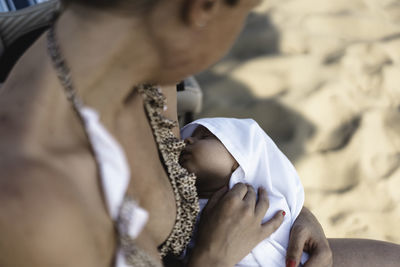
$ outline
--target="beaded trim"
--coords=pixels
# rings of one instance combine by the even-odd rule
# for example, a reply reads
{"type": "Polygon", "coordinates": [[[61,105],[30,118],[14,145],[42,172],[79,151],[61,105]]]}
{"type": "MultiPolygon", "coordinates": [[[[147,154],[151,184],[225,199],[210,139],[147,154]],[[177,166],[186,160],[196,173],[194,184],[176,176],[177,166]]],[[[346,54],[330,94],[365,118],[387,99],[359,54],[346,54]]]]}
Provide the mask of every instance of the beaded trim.
{"type": "Polygon", "coordinates": [[[178,163],[180,154],[185,146],[184,142],[175,137],[171,129],[178,125],[176,121],[170,120],[162,116],[162,112],[166,105],[166,101],[160,89],[150,85],[142,85],[136,88],[143,98],[146,112],[150,122],[156,142],[168,173],[168,176],[175,196],[177,212],[175,224],[170,235],[164,243],[160,246],[159,250],[162,257],[170,253],[174,255],[179,256],[184,250],[190,241],[199,210],[199,206],[198,197],[195,185],[196,178],[194,174],[189,172],[178,163]]]}

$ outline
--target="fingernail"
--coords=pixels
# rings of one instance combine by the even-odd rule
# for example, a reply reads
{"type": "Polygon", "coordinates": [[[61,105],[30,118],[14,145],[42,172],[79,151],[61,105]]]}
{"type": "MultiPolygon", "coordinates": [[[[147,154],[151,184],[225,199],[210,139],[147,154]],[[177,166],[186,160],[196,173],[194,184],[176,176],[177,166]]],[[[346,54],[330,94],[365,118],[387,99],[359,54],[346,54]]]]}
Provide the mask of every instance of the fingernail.
{"type": "Polygon", "coordinates": [[[282,215],[285,216],[286,214],[286,212],[284,211],[282,211],[282,215]]]}
{"type": "Polygon", "coordinates": [[[295,267],[296,266],[296,262],[294,260],[288,259],[286,261],[286,267],[295,267]]]}

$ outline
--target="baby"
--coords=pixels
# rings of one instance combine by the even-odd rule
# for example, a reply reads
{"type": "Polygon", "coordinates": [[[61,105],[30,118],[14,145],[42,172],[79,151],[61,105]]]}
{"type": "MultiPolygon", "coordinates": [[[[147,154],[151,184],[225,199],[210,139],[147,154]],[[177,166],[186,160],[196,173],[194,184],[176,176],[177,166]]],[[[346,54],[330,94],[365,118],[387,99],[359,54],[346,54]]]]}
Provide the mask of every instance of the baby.
{"type": "MultiPolygon", "coordinates": [[[[213,118],[208,118],[195,121],[185,126],[180,132],[187,145],[180,158],[180,163],[191,172],[195,173],[197,177],[196,185],[199,193],[201,209],[205,206],[207,200],[215,191],[228,184],[231,189],[238,182],[249,184],[255,188],[264,187],[268,194],[270,206],[263,220],[265,222],[272,218],[275,213],[282,210],[287,213],[282,224],[272,235],[260,243],[240,262],[235,266],[253,266],[284,267],[287,247],[289,239],[290,229],[301,210],[304,202],[304,191],[299,178],[293,166],[285,156],[255,121],[251,119],[213,118]]],[[[303,254],[302,263],[307,259],[307,255],[303,254]]]]}

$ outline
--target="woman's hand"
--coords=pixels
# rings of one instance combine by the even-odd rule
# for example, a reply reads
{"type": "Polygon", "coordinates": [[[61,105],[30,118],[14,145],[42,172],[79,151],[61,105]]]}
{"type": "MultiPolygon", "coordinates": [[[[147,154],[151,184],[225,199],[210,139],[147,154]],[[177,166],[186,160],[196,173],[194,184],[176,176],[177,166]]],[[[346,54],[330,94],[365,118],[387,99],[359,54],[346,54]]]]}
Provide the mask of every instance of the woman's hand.
{"type": "Polygon", "coordinates": [[[333,266],[332,253],[328,242],[321,226],[315,217],[307,208],[303,208],[301,212],[292,227],[290,235],[290,239],[287,254],[286,267],[295,267],[299,265],[300,260],[303,250],[311,255],[309,259],[305,264],[304,267],[329,267],[333,266]]]}
{"type": "Polygon", "coordinates": [[[213,195],[204,209],[202,214],[195,248],[189,262],[189,266],[208,266],[223,267],[227,266],[232,267],[248,254],[258,243],[269,236],[280,226],[283,221],[284,214],[280,211],[269,221],[263,224],[261,222],[269,206],[267,194],[265,190],[259,188],[258,201],[254,190],[251,186],[247,186],[243,184],[237,184],[229,191],[225,188],[220,190],[213,195]]]}

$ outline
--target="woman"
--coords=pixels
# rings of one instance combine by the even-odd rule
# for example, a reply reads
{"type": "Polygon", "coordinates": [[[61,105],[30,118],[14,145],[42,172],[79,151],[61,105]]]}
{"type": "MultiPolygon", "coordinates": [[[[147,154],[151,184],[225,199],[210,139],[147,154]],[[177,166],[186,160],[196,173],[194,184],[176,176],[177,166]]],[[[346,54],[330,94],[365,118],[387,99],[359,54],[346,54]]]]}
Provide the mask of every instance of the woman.
{"type": "MultiPolygon", "coordinates": [[[[172,179],[170,167],[175,167],[173,149],[180,150],[177,142],[167,157],[161,141],[165,141],[173,125],[159,119],[165,102],[155,88],[141,84],[172,84],[205,68],[225,53],[239,31],[247,14],[259,2],[255,0],[238,1],[216,0],[148,0],[114,1],[67,0],[67,8],[49,34],[41,37],[20,59],[1,89],[0,108],[0,170],[0,199],[2,206],[0,217],[0,266],[125,266],[130,263],[136,266],[160,266],[159,251],[163,254],[180,252],[188,237],[196,210],[196,197],[193,193],[193,176],[182,174],[187,180],[172,179]],[[110,193],[121,176],[130,177],[125,189],[110,193]],[[123,215],[125,209],[136,216],[132,226],[123,215]],[[112,202],[114,195],[120,196],[122,190],[126,197],[122,200],[112,202]],[[111,134],[121,146],[112,142],[107,132],[111,134]],[[95,118],[101,113],[101,125],[95,118]],[[115,181],[109,178],[115,172],[115,181]]],[[[196,247],[189,263],[190,266],[232,266],[250,251],[256,244],[274,231],[283,219],[279,214],[265,225],[260,225],[261,219],[253,213],[255,208],[266,210],[268,206],[267,196],[262,195],[256,205],[253,188],[239,184],[235,189],[226,193],[222,190],[214,196],[204,217],[200,231],[204,237],[196,247]],[[231,220],[221,220],[228,215],[231,220]]],[[[296,266],[303,247],[312,254],[307,266],[331,266],[332,260],[329,246],[319,225],[309,211],[303,210],[293,228],[288,253],[288,266],[296,266]]],[[[162,114],[176,120],[176,91],[166,87],[163,92],[169,108],[162,114]]],[[[331,243],[334,253],[347,253],[340,241],[331,243]]],[[[343,266],[357,266],[348,263],[351,257],[341,257],[343,266]]]]}

